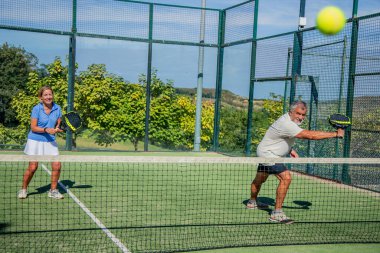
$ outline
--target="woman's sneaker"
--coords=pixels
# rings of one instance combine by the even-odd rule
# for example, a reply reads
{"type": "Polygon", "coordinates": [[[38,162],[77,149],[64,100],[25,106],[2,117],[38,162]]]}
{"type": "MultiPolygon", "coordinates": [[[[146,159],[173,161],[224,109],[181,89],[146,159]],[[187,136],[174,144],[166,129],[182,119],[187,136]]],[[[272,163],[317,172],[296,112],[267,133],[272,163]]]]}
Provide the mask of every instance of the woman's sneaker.
{"type": "Polygon", "coordinates": [[[26,189],[21,189],[18,193],[18,197],[19,199],[23,199],[27,198],[27,196],[28,194],[26,189]]]}
{"type": "Polygon", "coordinates": [[[49,190],[48,195],[48,197],[56,199],[62,199],[64,198],[62,194],[56,189],[54,190],[49,190]]]}
{"type": "Polygon", "coordinates": [[[268,205],[264,203],[262,203],[252,199],[251,199],[247,202],[246,207],[248,209],[264,209],[268,208],[268,205]]]}
{"type": "Polygon", "coordinates": [[[275,222],[287,224],[291,224],[295,221],[287,217],[283,211],[272,211],[271,215],[269,219],[270,221],[275,222]]]}

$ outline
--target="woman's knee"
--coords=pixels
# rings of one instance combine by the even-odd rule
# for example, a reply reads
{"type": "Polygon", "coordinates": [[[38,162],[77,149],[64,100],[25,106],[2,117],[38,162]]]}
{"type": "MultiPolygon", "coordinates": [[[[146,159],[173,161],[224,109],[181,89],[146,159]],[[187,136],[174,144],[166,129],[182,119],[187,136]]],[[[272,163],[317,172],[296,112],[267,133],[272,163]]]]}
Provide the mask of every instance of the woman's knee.
{"type": "Polygon", "coordinates": [[[52,165],[52,170],[55,171],[60,171],[61,167],[61,163],[59,162],[52,162],[51,167],[52,165]]]}
{"type": "Polygon", "coordinates": [[[29,172],[33,173],[37,170],[38,166],[38,162],[29,162],[29,164],[28,168],[29,172]]]}

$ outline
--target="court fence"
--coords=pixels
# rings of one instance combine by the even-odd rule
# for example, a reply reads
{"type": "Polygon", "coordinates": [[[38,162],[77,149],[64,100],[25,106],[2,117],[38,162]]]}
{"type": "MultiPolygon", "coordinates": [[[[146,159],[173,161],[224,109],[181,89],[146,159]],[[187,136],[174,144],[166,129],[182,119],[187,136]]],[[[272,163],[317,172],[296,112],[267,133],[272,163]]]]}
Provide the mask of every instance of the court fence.
{"type": "MultiPolygon", "coordinates": [[[[304,127],[308,129],[331,130],[325,120],[330,114],[340,112],[352,118],[353,126],[347,129],[344,141],[323,141],[316,143],[301,144],[301,153],[308,156],[323,157],[379,157],[379,101],[380,95],[378,82],[380,61],[380,53],[378,49],[380,13],[349,19],[343,31],[333,36],[324,36],[313,27],[257,39],[258,1],[248,1],[222,10],[131,1],[96,1],[92,0],[54,1],[15,1],[6,0],[1,3],[0,31],[29,32],[39,34],[42,39],[44,34],[61,36],[68,40],[66,51],[68,56],[67,75],[67,89],[62,89],[63,107],[65,111],[80,110],[91,134],[97,136],[97,141],[103,145],[128,140],[134,143],[135,150],[192,150],[194,138],[200,138],[202,150],[223,152],[235,155],[255,155],[256,147],[266,129],[278,114],[286,111],[290,102],[300,98],[308,103],[310,113],[304,127]],[[91,43],[101,43],[105,40],[109,41],[132,42],[130,46],[145,44],[146,66],[147,71],[140,80],[142,96],[138,103],[146,105],[121,112],[139,115],[131,120],[137,123],[130,129],[123,129],[124,133],[109,133],[110,125],[100,123],[96,127],[90,124],[108,115],[86,110],[83,106],[94,107],[82,97],[87,84],[83,84],[84,78],[75,66],[77,58],[82,63],[82,57],[78,57],[87,40],[91,43]],[[196,94],[195,89],[180,89],[158,79],[156,69],[161,63],[153,56],[164,47],[172,48],[201,48],[214,55],[216,82],[203,92],[202,134],[195,133],[195,109],[184,109],[183,100],[188,99],[195,106],[196,94]],[[231,75],[226,66],[237,63],[237,67],[243,67],[244,61],[250,62],[246,72],[247,77],[245,83],[230,84],[225,82],[231,75]],[[156,89],[156,85],[173,88],[169,96],[178,104],[162,101],[163,92],[156,89]],[[240,61],[230,55],[243,49],[246,53],[245,59],[240,61]],[[174,113],[179,103],[187,113],[178,115],[174,113]],[[237,86],[245,87],[245,92],[234,94],[233,89],[237,86]],[[276,93],[266,91],[269,86],[277,86],[276,93]],[[163,119],[158,116],[166,113],[175,115],[163,119]],[[204,39],[199,40],[199,35],[202,30],[204,39]],[[166,111],[158,105],[169,107],[166,111]],[[143,143],[143,148],[138,146],[138,142],[143,143]]],[[[10,148],[26,140],[16,135],[14,139],[7,137],[12,132],[3,127],[2,147],[10,148]]],[[[65,149],[81,148],[81,142],[75,142],[77,137],[67,131],[65,149]]],[[[354,1],[353,13],[357,13],[357,1],[354,1]]],[[[4,97],[3,110],[10,102],[4,97]]],[[[120,118],[120,123],[125,125],[131,123],[120,118]]],[[[97,104],[112,98],[106,97],[97,104]]],[[[209,74],[199,72],[198,76],[209,74]]],[[[133,106],[138,102],[132,101],[133,106]]]]}
{"type": "MultiPolygon", "coordinates": [[[[142,151],[192,151],[199,140],[202,151],[214,151],[233,156],[248,157],[226,160],[187,162],[158,162],[153,167],[143,162],[134,164],[118,158],[108,163],[65,161],[61,191],[69,197],[62,203],[49,202],[41,196],[48,190],[47,164],[34,183],[35,190],[24,203],[15,199],[19,177],[28,163],[21,157],[13,162],[0,161],[0,179],[3,193],[0,226],[0,239],[6,250],[19,252],[21,240],[43,252],[47,245],[66,251],[123,251],[160,252],[243,246],[359,242],[379,242],[379,166],[368,162],[380,157],[380,13],[357,17],[357,0],[353,1],[353,15],[339,34],[326,37],[313,27],[265,37],[257,37],[259,9],[259,0],[252,0],[224,9],[203,8],[133,1],[61,0],[2,0],[0,4],[0,33],[10,41],[0,51],[11,45],[11,37],[34,36],[32,40],[25,40],[21,46],[27,48],[44,40],[65,42],[59,49],[67,58],[67,65],[56,55],[48,55],[54,61],[30,72],[27,81],[15,90],[1,84],[0,149],[20,149],[26,142],[31,107],[36,100],[36,91],[42,85],[51,85],[55,92],[55,98],[65,111],[78,110],[86,124],[82,132],[75,134],[69,131],[57,139],[64,150],[142,151]],[[303,129],[333,131],[326,118],[333,113],[344,113],[352,119],[352,126],[347,129],[344,139],[313,141],[298,140],[295,146],[301,157],[368,158],[367,162],[353,163],[288,163],[289,167],[300,184],[285,209],[299,221],[292,227],[273,227],[267,221],[266,213],[248,214],[241,203],[253,176],[256,164],[253,160],[247,165],[244,159],[255,156],[256,148],[271,123],[287,111],[291,102],[299,99],[307,103],[309,111],[303,129]],[[201,133],[195,131],[197,80],[214,74],[202,91],[201,133]],[[165,56],[179,57],[181,62],[201,65],[196,56],[202,49],[214,68],[194,70],[170,62],[165,56]],[[163,81],[159,72],[167,67],[175,80],[177,75],[186,80],[188,71],[195,77],[192,88],[185,88],[171,80],[163,81]],[[106,64],[100,63],[109,53],[118,64],[128,66],[119,73],[108,73],[106,64]],[[126,81],[125,72],[132,72],[137,82],[126,81]],[[141,68],[133,69],[131,63],[143,62],[141,68]],[[37,235],[44,235],[45,241],[34,241],[37,235]],[[111,51],[112,46],[118,48],[117,53],[111,51]],[[277,237],[279,230],[286,237],[277,237]],[[113,242],[100,244],[108,238],[113,242]],[[267,237],[268,229],[274,236],[267,237]]],[[[272,181],[265,191],[268,196],[276,188],[272,181]]],[[[264,198],[268,205],[273,205],[273,198],[264,198]]]]}

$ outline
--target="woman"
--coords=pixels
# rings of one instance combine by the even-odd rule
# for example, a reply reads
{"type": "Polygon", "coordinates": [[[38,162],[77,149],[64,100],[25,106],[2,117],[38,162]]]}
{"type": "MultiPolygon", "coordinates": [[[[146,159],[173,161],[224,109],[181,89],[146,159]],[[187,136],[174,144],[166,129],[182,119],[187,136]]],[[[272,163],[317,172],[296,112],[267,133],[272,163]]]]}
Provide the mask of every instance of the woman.
{"type": "MultiPolygon", "coordinates": [[[[62,112],[60,106],[53,102],[53,90],[47,86],[43,86],[38,93],[38,98],[40,99],[40,103],[33,107],[31,115],[31,129],[28,135],[28,139],[24,151],[25,154],[30,155],[51,155],[55,156],[59,155],[58,147],[54,137],[57,132],[64,132],[58,128],[61,121],[62,112]]],[[[61,166],[61,162],[52,162],[51,184],[51,188],[48,193],[48,197],[56,199],[62,199],[63,197],[57,189],[58,180],[60,175],[61,166]]],[[[38,167],[38,161],[30,161],[27,169],[24,174],[22,188],[18,193],[18,199],[24,199],[28,196],[27,188],[32,178],[38,167]]]]}

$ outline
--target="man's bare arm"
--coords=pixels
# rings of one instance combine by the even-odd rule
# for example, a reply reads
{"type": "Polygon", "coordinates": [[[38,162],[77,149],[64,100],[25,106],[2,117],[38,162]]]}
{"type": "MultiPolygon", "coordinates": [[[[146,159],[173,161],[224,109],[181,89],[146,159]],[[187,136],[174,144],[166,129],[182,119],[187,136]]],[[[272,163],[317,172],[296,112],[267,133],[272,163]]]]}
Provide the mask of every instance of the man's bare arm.
{"type": "Polygon", "coordinates": [[[331,138],[342,137],[344,137],[344,131],[343,129],[339,129],[335,132],[318,131],[312,130],[304,130],[302,131],[294,137],[301,139],[318,140],[319,140],[331,138]]]}

